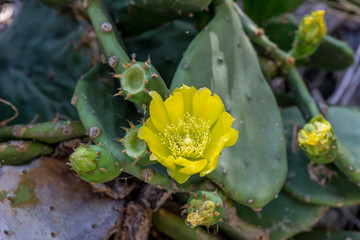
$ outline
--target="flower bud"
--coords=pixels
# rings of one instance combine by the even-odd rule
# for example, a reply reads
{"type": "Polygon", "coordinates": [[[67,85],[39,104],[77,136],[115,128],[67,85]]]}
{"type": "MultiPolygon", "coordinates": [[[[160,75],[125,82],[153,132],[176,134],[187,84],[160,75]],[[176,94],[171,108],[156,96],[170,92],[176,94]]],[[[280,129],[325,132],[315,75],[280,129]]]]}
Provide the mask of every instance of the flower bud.
{"type": "Polygon", "coordinates": [[[316,50],[320,44],[323,38],[327,32],[326,24],[324,20],[324,16],[325,12],[324,10],[318,10],[320,11],[315,11],[310,14],[303,17],[300,24],[295,40],[293,44],[293,48],[291,49],[290,54],[296,59],[302,59],[307,57],[313,54],[316,50]]]}
{"type": "Polygon", "coordinates": [[[94,182],[101,183],[109,181],[117,177],[121,173],[120,164],[113,157],[108,151],[105,147],[94,145],[87,145],[78,147],[69,157],[70,164],[74,171],[84,180],[90,182],[94,182]]]}
{"type": "Polygon", "coordinates": [[[333,161],[336,156],[336,143],[333,131],[330,123],[324,119],[322,115],[319,115],[306,124],[303,129],[299,131],[298,135],[298,139],[299,145],[305,152],[308,157],[313,161],[317,163],[329,163],[333,161]]]}
{"type": "Polygon", "coordinates": [[[187,217],[186,222],[192,227],[201,225],[209,227],[210,226],[218,223],[222,221],[223,213],[224,212],[223,207],[223,202],[220,196],[217,195],[216,192],[202,191],[197,191],[190,197],[186,206],[187,210],[187,217]]]}

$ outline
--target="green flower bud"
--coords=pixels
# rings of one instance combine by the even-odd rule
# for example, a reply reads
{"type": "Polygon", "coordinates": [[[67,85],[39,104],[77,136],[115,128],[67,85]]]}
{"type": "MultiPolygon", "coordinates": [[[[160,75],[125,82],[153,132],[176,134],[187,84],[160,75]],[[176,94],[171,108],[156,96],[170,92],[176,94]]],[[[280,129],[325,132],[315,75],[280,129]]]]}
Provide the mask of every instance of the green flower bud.
{"type": "Polygon", "coordinates": [[[320,11],[315,11],[308,15],[304,16],[300,23],[296,37],[294,42],[293,47],[289,53],[296,59],[302,59],[308,57],[316,51],[327,31],[326,22],[325,24],[324,17],[325,11],[319,10],[320,11]]]}
{"type": "Polygon", "coordinates": [[[201,225],[209,227],[212,225],[222,222],[224,211],[223,206],[223,202],[220,196],[215,193],[217,192],[201,191],[197,191],[189,198],[186,206],[187,210],[187,216],[186,221],[191,227],[195,227],[201,225]]]}
{"type": "Polygon", "coordinates": [[[73,169],[79,176],[81,178],[86,181],[91,182],[101,183],[109,181],[119,176],[121,172],[120,165],[116,159],[115,160],[105,147],[96,145],[87,145],[78,147],[69,157],[70,164],[73,169]]]}

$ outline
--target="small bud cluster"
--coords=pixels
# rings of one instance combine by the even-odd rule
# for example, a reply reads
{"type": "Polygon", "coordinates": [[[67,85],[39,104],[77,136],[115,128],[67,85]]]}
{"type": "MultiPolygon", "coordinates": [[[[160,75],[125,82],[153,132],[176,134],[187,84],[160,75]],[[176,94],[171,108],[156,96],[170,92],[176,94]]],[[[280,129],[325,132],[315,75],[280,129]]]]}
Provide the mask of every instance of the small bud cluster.
{"type": "Polygon", "coordinates": [[[188,203],[185,206],[187,214],[186,223],[190,225],[191,227],[195,227],[200,225],[208,227],[219,223],[223,221],[222,219],[224,213],[223,206],[223,202],[219,195],[215,192],[203,191],[197,191],[188,199],[188,203]]]}

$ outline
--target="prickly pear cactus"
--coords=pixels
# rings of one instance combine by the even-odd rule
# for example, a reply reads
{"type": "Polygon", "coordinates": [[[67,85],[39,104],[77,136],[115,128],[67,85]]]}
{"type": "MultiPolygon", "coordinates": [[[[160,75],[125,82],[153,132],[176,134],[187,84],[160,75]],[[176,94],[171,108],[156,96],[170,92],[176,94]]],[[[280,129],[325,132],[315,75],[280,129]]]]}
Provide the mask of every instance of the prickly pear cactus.
{"type": "Polygon", "coordinates": [[[171,89],[184,84],[200,87],[206,86],[218,94],[224,102],[226,110],[230,112],[235,119],[234,128],[239,131],[239,139],[234,146],[223,150],[217,169],[207,177],[218,184],[220,188],[234,200],[254,208],[261,208],[274,198],[280,190],[285,179],[287,169],[286,160],[285,142],[282,129],[282,123],[274,97],[262,74],[252,46],[244,32],[239,18],[230,2],[218,5],[216,15],[206,27],[200,32],[187,49],[174,77],[171,89]]]}
{"type": "MultiPolygon", "coordinates": [[[[360,203],[359,112],[356,108],[330,107],[328,113],[322,115],[296,67],[307,64],[331,70],[347,67],[353,60],[353,52],[343,43],[325,35],[324,11],[320,10],[301,20],[300,28],[292,15],[276,15],[291,11],[303,0],[289,1],[269,0],[268,3],[244,1],[245,11],[265,29],[260,28],[244,13],[236,2],[231,0],[181,0],[117,1],[85,0],[81,3],[70,0],[55,1],[49,0],[27,1],[13,23],[0,36],[0,79],[0,101],[4,98],[19,108],[20,117],[8,127],[8,110],[2,112],[0,135],[0,176],[10,176],[2,172],[25,169],[6,165],[23,165],[40,156],[63,156],[70,149],[68,161],[50,161],[46,158],[33,163],[31,168],[45,166],[62,166],[59,170],[66,181],[78,184],[81,179],[93,184],[85,184],[88,188],[121,200],[119,215],[120,229],[113,238],[148,238],[162,238],[158,230],[175,239],[240,239],[275,240],[288,239],[299,233],[309,230],[330,207],[351,206],[360,203]],[[286,81],[280,91],[286,106],[296,104],[300,111],[290,108],[280,111],[271,88],[276,81],[275,76],[286,81]],[[262,67],[268,79],[262,75],[259,60],[263,63],[271,63],[271,68],[262,67]],[[44,3],[57,9],[45,8],[44,3]],[[155,227],[150,231],[151,222],[155,227]]],[[[23,191],[13,198],[7,188],[0,193],[0,207],[17,207],[23,191]]],[[[324,238],[325,232],[312,232],[295,238],[324,238]]],[[[357,235],[349,232],[335,232],[326,234],[337,238],[357,235]]],[[[14,232],[1,228],[0,239],[7,238],[14,232]]],[[[29,179],[32,185],[45,182],[39,178],[29,179]]],[[[96,227],[92,218],[80,224],[96,227]]],[[[0,226],[8,226],[5,219],[0,218],[0,226]]],[[[15,211],[4,212],[10,220],[15,211]]],[[[21,172],[21,179],[32,175],[21,172]]],[[[58,232],[51,232],[49,236],[58,237],[58,232]]]]}

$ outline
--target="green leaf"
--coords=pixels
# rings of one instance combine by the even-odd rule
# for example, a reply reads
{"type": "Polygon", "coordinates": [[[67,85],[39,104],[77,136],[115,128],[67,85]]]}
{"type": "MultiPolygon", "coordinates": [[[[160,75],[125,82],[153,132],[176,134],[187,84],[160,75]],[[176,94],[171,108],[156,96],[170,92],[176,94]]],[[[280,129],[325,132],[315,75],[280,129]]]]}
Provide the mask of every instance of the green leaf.
{"type": "Polygon", "coordinates": [[[219,5],[215,17],[198,35],[192,42],[185,53],[174,77],[171,88],[179,87],[182,83],[196,88],[207,87],[220,96],[224,103],[227,110],[235,119],[233,126],[239,133],[239,139],[235,145],[224,149],[220,155],[218,167],[214,172],[207,176],[214,181],[234,200],[255,208],[261,208],[271,200],[280,190],[284,182],[287,170],[285,142],[283,135],[282,121],[273,95],[266,81],[262,75],[255,52],[242,28],[240,20],[231,2],[219,5]]]}

